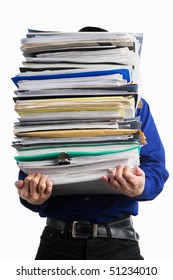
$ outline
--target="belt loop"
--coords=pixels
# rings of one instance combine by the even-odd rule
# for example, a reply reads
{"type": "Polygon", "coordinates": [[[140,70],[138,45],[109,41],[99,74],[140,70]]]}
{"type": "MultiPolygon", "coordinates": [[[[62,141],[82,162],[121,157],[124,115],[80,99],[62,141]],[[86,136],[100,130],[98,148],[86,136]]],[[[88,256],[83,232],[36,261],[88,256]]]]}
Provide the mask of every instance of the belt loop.
{"type": "Polygon", "coordinates": [[[102,225],[104,225],[106,230],[108,239],[112,239],[112,235],[109,224],[105,223],[102,225]]]}
{"type": "Polygon", "coordinates": [[[93,224],[93,228],[92,235],[93,238],[97,238],[98,224],[93,224]]]}
{"type": "Polygon", "coordinates": [[[69,232],[69,230],[71,225],[71,221],[66,221],[65,224],[64,228],[62,232],[62,237],[65,238],[66,238],[69,232]]]}

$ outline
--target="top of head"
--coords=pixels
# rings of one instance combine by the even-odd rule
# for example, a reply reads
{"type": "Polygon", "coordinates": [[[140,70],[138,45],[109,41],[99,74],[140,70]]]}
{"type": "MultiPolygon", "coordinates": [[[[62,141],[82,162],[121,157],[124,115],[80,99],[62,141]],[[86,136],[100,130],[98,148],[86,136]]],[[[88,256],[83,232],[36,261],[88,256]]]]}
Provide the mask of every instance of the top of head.
{"type": "Polygon", "coordinates": [[[78,31],[81,32],[108,32],[108,31],[99,27],[89,26],[87,26],[82,28],[78,31]]]}

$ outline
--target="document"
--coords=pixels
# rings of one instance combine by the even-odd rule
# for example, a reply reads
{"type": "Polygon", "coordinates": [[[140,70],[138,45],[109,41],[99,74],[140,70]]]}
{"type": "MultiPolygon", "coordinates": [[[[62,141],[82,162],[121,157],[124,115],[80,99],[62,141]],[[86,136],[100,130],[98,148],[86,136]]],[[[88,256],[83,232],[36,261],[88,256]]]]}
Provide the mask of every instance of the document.
{"type": "Polygon", "coordinates": [[[87,151],[73,151],[65,153],[70,161],[69,164],[61,165],[58,161],[60,154],[56,153],[52,154],[42,154],[30,156],[20,156],[16,157],[18,164],[19,168],[27,174],[31,172],[37,172],[42,173],[48,175],[50,180],[52,180],[54,188],[56,189],[59,194],[71,193],[75,194],[86,193],[93,193],[100,192],[104,193],[108,192],[106,184],[104,188],[102,188],[97,190],[94,188],[91,189],[91,183],[92,185],[94,180],[99,186],[101,182],[101,177],[108,174],[108,169],[115,167],[119,164],[128,164],[133,167],[139,165],[139,152],[140,148],[138,144],[129,144],[129,148],[126,145],[122,148],[121,144],[119,149],[111,150],[96,150],[92,152],[91,150],[87,151]],[[83,182],[85,186],[85,190],[83,190],[83,182]],[[71,184],[73,184],[73,188],[72,188],[71,184]],[[73,193],[72,189],[75,191],[73,193]],[[64,184],[65,188],[63,189],[64,184]]]}
{"type": "Polygon", "coordinates": [[[52,117],[61,118],[68,119],[66,118],[72,119],[74,115],[76,119],[81,118],[87,118],[87,116],[91,118],[98,117],[102,118],[111,116],[111,118],[122,117],[126,118],[130,117],[134,117],[135,113],[135,100],[133,96],[103,96],[98,97],[88,97],[58,98],[44,99],[16,100],[15,107],[16,112],[23,117],[29,116],[33,118],[38,116],[39,118],[43,117],[47,118],[52,117]]]}
{"type": "Polygon", "coordinates": [[[117,32],[71,32],[45,31],[28,29],[26,37],[21,39],[21,49],[23,56],[22,64],[19,68],[19,73],[10,78],[15,86],[13,101],[14,101],[14,109],[18,116],[17,120],[14,122],[13,131],[14,138],[11,145],[15,150],[14,158],[19,168],[27,174],[31,172],[36,172],[47,174],[53,183],[53,195],[96,194],[118,194],[114,187],[109,187],[101,181],[101,177],[108,174],[108,170],[120,164],[129,165],[133,168],[140,165],[140,151],[147,142],[145,135],[141,130],[141,122],[140,117],[135,117],[137,108],[142,106],[140,94],[138,90],[140,83],[140,57],[143,38],[143,34],[139,33],[117,32]]]}
{"type": "Polygon", "coordinates": [[[57,120],[48,121],[50,120],[38,121],[19,121],[14,123],[14,130],[13,128],[14,134],[15,134],[19,132],[40,131],[55,130],[59,130],[64,129],[62,130],[71,129],[88,129],[86,128],[92,129],[96,128],[97,129],[112,128],[117,129],[124,128],[128,129],[132,128],[136,129],[140,129],[141,125],[140,118],[135,117],[135,118],[130,119],[126,119],[122,118],[121,117],[110,120],[107,118],[104,119],[103,117],[100,119],[83,119],[77,120],[79,119],[69,120],[57,120]]]}
{"type": "Polygon", "coordinates": [[[146,142],[145,136],[142,131],[134,129],[76,129],[78,130],[73,129],[71,130],[57,130],[43,131],[39,131],[16,133],[16,136],[20,137],[26,137],[53,138],[73,138],[88,137],[117,136],[124,136],[129,135],[133,136],[133,134],[138,134],[140,137],[141,144],[145,144],[146,142]]]}
{"type": "Polygon", "coordinates": [[[42,52],[50,50],[65,49],[78,48],[94,47],[96,46],[101,48],[105,47],[109,48],[109,46],[120,47],[127,47],[132,48],[135,52],[136,50],[140,53],[142,43],[143,33],[114,32],[72,32],[46,31],[32,32],[29,28],[27,33],[26,38],[21,39],[21,49],[24,54],[25,55],[29,53],[35,53],[42,52]]]}

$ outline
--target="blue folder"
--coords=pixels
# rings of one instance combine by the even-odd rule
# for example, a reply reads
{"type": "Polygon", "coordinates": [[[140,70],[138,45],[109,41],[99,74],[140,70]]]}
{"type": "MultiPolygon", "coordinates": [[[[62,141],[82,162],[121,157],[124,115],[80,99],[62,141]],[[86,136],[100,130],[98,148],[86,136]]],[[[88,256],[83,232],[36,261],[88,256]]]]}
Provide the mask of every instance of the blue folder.
{"type": "Polygon", "coordinates": [[[99,76],[104,75],[121,74],[123,77],[123,79],[127,80],[128,84],[131,80],[130,73],[129,74],[129,69],[110,69],[108,70],[89,71],[83,72],[64,73],[51,74],[35,75],[26,75],[19,76],[21,75],[16,75],[16,76],[11,78],[15,85],[18,87],[18,82],[22,80],[39,80],[50,79],[69,78],[80,77],[99,76]]]}

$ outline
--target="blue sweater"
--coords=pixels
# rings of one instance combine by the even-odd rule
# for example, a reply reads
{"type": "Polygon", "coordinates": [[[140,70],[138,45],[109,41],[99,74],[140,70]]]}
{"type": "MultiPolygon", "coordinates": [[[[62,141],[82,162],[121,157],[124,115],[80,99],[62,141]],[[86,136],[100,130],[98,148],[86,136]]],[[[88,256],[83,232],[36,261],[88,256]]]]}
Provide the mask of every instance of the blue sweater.
{"type": "MultiPolygon", "coordinates": [[[[38,212],[41,217],[50,217],[65,220],[86,220],[95,223],[110,221],[114,219],[128,214],[133,215],[138,215],[138,205],[139,201],[146,201],[151,200],[158,196],[163,189],[165,183],[169,176],[165,166],[165,152],[148,104],[143,98],[142,103],[143,105],[141,109],[137,109],[136,114],[137,116],[141,116],[142,127],[141,128],[145,135],[148,143],[141,148],[140,157],[140,167],[145,172],[146,178],[145,187],[143,193],[139,196],[135,198],[130,198],[124,195],[115,195],[111,194],[105,195],[92,195],[52,196],[45,202],[41,205],[30,205],[27,201],[20,198],[21,203],[26,207],[33,211],[38,212]]],[[[19,179],[25,179],[26,174],[21,171],[19,173],[19,179]]]]}

